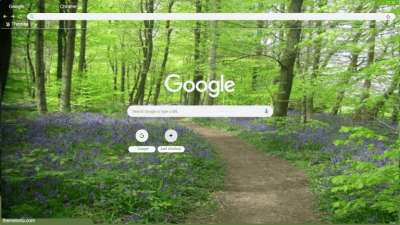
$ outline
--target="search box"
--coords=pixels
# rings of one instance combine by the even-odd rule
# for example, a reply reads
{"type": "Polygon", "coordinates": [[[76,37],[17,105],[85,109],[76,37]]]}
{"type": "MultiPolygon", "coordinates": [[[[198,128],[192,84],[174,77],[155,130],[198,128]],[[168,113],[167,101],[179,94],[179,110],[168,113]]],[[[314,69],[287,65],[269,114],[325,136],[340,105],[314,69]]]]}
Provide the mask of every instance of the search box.
{"type": "Polygon", "coordinates": [[[131,117],[271,117],[273,113],[273,110],[271,106],[192,106],[183,105],[179,106],[130,106],[127,111],[128,115],[131,117]]]}
{"type": "Polygon", "coordinates": [[[27,17],[30,20],[394,20],[396,16],[392,13],[29,13],[27,17]]]}

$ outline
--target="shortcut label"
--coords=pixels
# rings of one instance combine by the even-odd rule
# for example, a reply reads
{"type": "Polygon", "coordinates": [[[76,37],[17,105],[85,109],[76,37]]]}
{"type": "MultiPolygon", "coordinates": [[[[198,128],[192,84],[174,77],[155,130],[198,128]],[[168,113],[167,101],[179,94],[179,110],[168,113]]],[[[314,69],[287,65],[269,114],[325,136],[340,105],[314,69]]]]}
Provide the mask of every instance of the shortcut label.
{"type": "Polygon", "coordinates": [[[150,153],[155,152],[155,147],[153,146],[130,146],[129,148],[129,152],[134,153],[150,153]]]}
{"type": "Polygon", "coordinates": [[[185,150],[186,149],[182,146],[159,146],[158,148],[158,152],[163,152],[161,153],[170,152],[184,152],[185,150]]]}

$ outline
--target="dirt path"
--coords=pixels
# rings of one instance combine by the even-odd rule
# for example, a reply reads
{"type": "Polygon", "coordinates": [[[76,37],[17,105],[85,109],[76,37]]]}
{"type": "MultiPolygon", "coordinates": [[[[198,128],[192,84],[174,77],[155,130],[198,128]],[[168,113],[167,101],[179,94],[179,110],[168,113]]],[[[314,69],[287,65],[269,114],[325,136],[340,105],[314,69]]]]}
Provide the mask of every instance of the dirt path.
{"type": "Polygon", "coordinates": [[[189,128],[194,127],[195,131],[202,134],[203,138],[210,140],[212,145],[219,151],[223,153],[224,161],[227,171],[226,190],[227,194],[218,196],[221,202],[221,210],[215,214],[214,218],[205,218],[199,219],[198,223],[290,223],[322,223],[318,221],[318,212],[311,211],[312,201],[317,197],[305,187],[309,182],[301,171],[284,160],[271,156],[254,148],[241,139],[233,135],[220,130],[202,126],[189,122],[177,120],[185,126],[189,128]]]}

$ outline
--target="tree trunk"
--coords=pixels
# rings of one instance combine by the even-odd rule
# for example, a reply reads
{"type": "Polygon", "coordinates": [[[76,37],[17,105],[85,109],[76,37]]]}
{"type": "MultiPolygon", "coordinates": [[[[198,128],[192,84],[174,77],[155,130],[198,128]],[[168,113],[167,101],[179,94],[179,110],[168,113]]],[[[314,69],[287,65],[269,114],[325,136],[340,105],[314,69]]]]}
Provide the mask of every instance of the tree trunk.
{"type": "MultiPolygon", "coordinates": [[[[114,63],[113,67],[114,75],[113,81],[114,79],[114,91],[117,91],[118,90],[117,85],[118,68],[118,61],[116,57],[114,63]]],[[[114,49],[114,57],[115,55],[116,50],[117,52],[117,47],[114,46],[113,51],[114,49]]]]}
{"type": "MultiPolygon", "coordinates": [[[[172,32],[172,29],[168,28],[170,27],[170,20],[167,20],[166,25],[167,35],[166,42],[166,46],[164,51],[164,55],[163,62],[162,62],[160,75],[157,82],[153,101],[153,105],[157,105],[158,101],[158,99],[161,87],[161,83],[165,74],[166,63],[167,63],[169,51],[170,40],[170,36],[172,32]]],[[[168,13],[171,13],[173,4],[174,4],[174,0],[169,3],[168,13]]]]}
{"type": "MultiPolygon", "coordinates": [[[[125,103],[125,83],[126,65],[125,57],[123,54],[121,65],[121,82],[120,86],[121,96],[121,102],[124,103],[125,103]]],[[[123,33],[121,45],[121,46],[122,51],[125,47],[124,42],[124,37],[125,33],[123,33]]]]}
{"type": "MultiPolygon", "coordinates": [[[[63,32],[63,41],[64,45],[63,50],[63,66],[65,67],[66,56],[67,52],[67,46],[66,48],[67,40],[67,35],[69,30],[68,29],[64,29],[63,32]]],[[[66,20],[65,19],[63,26],[64,28],[68,27],[68,22],[70,21],[66,20]]],[[[63,9],[61,10],[65,12],[66,13],[68,13],[68,9],[63,9]]]]}
{"type": "MultiPolygon", "coordinates": [[[[36,50],[36,80],[35,84],[36,90],[36,97],[38,110],[40,114],[46,114],[47,112],[46,92],[45,89],[45,73],[44,50],[44,33],[45,21],[41,20],[37,20],[37,29],[35,30],[36,36],[36,45],[35,43],[36,50]]],[[[38,0],[37,9],[38,13],[44,13],[45,7],[45,0],[38,0]]]]}
{"type": "MultiPolygon", "coordinates": [[[[398,84],[398,90],[397,88],[398,94],[398,100],[396,104],[396,100],[393,107],[393,112],[391,118],[391,122],[397,124],[399,123],[399,119],[400,105],[400,84],[398,84]]],[[[399,129],[399,126],[398,127],[399,129]]]]}
{"type": "MultiPolygon", "coordinates": [[[[287,116],[287,111],[293,82],[294,72],[293,74],[294,66],[298,49],[297,44],[299,43],[301,30],[301,25],[300,21],[287,21],[287,27],[290,28],[287,38],[286,48],[283,55],[280,76],[279,88],[279,92],[277,96],[276,105],[273,115],[275,117],[283,117],[287,116]]],[[[292,0],[289,9],[289,13],[301,13],[302,5],[304,0],[292,0]]]]}
{"type": "MultiPolygon", "coordinates": [[[[83,77],[82,76],[83,71],[86,69],[86,61],[85,57],[86,51],[86,34],[87,24],[87,20],[82,20],[81,25],[81,31],[80,50],[80,55],[79,60],[78,73],[79,77],[83,77]]],[[[87,10],[88,0],[83,0],[82,14],[83,13],[87,13],[87,10]]]]}
{"type": "MultiPolygon", "coordinates": [[[[201,23],[200,21],[196,21],[196,27],[194,31],[195,37],[195,42],[194,61],[195,66],[194,75],[193,81],[195,85],[199,81],[203,79],[200,69],[200,49],[201,35],[200,31],[201,27],[201,23]]],[[[194,90],[191,95],[190,105],[197,105],[199,104],[200,96],[201,93],[195,89],[194,90]]],[[[201,13],[201,1],[196,1],[195,4],[196,9],[196,13],[201,13]]]]}
{"type": "MultiPolygon", "coordinates": [[[[364,83],[363,92],[361,95],[359,102],[362,105],[357,109],[355,110],[355,114],[354,114],[352,122],[355,123],[361,123],[365,122],[369,120],[368,110],[366,106],[365,107],[364,102],[368,97],[369,99],[369,93],[371,85],[371,78],[372,76],[369,72],[366,79],[365,77],[364,83]]],[[[376,20],[371,20],[369,28],[372,33],[369,39],[368,40],[369,45],[370,45],[367,58],[367,63],[366,68],[370,67],[374,60],[375,56],[375,40],[377,35],[376,26],[376,20]]],[[[377,9],[377,7],[373,7],[375,8],[370,12],[372,13],[376,13],[377,9]]]]}
{"type": "Polygon", "coordinates": [[[130,72],[129,66],[129,62],[128,65],[126,69],[127,83],[127,89],[129,93],[130,87],[130,77],[129,70],[130,72]]]}
{"type": "Polygon", "coordinates": [[[24,62],[24,67],[26,76],[26,80],[28,97],[30,98],[32,96],[31,91],[32,93],[31,89],[32,90],[31,86],[30,77],[30,73],[28,71],[27,58],[25,55],[24,62]]]}
{"type": "MultiPolygon", "coordinates": [[[[211,36],[211,40],[209,48],[209,52],[208,69],[209,70],[208,83],[212,82],[210,81],[215,81],[217,68],[216,67],[217,52],[218,26],[218,20],[212,20],[210,26],[212,30],[213,30],[211,36]]],[[[205,105],[213,105],[214,101],[214,98],[210,96],[211,92],[208,88],[203,98],[203,101],[205,105]]],[[[219,6],[219,0],[217,0],[213,7],[215,13],[216,11],[217,13],[219,6]]],[[[216,89],[216,85],[214,82],[211,86],[211,87],[214,91],[216,89]]]]}
{"type": "MultiPolygon", "coordinates": [[[[340,108],[341,101],[343,100],[345,92],[345,87],[349,84],[351,75],[357,68],[357,64],[359,55],[361,51],[358,47],[356,50],[352,52],[349,66],[348,67],[348,71],[343,74],[343,78],[341,83],[344,88],[340,91],[338,92],[336,101],[335,101],[334,105],[331,110],[331,115],[337,115],[340,108]]],[[[358,31],[352,41],[353,45],[354,44],[358,43],[362,33],[362,31],[358,31]]],[[[359,13],[361,11],[362,7],[362,5],[358,6],[355,13],[359,13]]],[[[356,23],[360,23],[358,20],[356,23]]],[[[363,24],[359,24],[360,27],[363,24]]]]}
{"type": "Polygon", "coordinates": [[[189,103],[189,99],[188,92],[185,92],[184,95],[184,105],[188,105],[189,103]]]}
{"type": "MultiPolygon", "coordinates": [[[[321,30],[317,28],[321,28],[322,24],[321,20],[318,21],[317,20],[315,26],[317,29],[317,33],[316,31],[317,37],[315,43],[315,47],[313,60],[312,65],[312,71],[310,79],[310,83],[311,89],[308,94],[305,101],[306,101],[305,105],[306,109],[305,110],[305,114],[306,120],[311,120],[313,119],[314,107],[314,98],[317,74],[318,69],[320,69],[320,57],[322,46],[322,38],[318,38],[321,34],[325,32],[327,30],[321,30]]],[[[327,0],[324,0],[319,2],[318,7],[320,9],[325,5],[327,4],[327,0]]],[[[309,21],[309,25],[311,26],[311,21],[309,21]]]]}
{"type": "Polygon", "coordinates": [[[398,113],[399,115],[398,105],[397,107],[395,106],[394,105],[392,114],[390,118],[391,123],[396,124],[398,123],[398,113]]]}
{"type": "Polygon", "coordinates": [[[47,64],[46,69],[46,77],[45,81],[46,79],[46,84],[50,85],[51,81],[50,71],[51,69],[51,64],[53,57],[52,50],[50,49],[48,49],[48,56],[47,58],[49,59],[48,62],[51,62],[47,64]]]}
{"type": "Polygon", "coordinates": [[[154,77],[152,77],[151,80],[150,85],[150,89],[147,97],[146,104],[147,106],[149,103],[151,94],[152,94],[153,85],[154,77]]]}
{"type": "MultiPolygon", "coordinates": [[[[185,105],[186,95],[187,91],[186,93],[183,89],[183,87],[180,91],[180,104],[181,104],[185,105]]],[[[184,82],[184,76],[182,76],[181,79],[182,85],[184,82]]]]}
{"type": "Polygon", "coordinates": [[[124,103],[125,103],[125,60],[122,60],[121,71],[121,84],[120,88],[121,92],[121,102],[124,103]]]}
{"type": "MultiPolygon", "coordinates": [[[[151,64],[153,53],[153,36],[154,20],[150,20],[148,21],[144,21],[144,27],[145,25],[144,34],[145,39],[143,44],[142,47],[144,58],[143,66],[142,70],[141,79],[133,104],[138,104],[139,102],[143,105],[143,102],[145,87],[148,72],[151,64]]],[[[147,13],[153,13],[154,11],[154,0],[149,0],[149,2],[145,4],[146,12],[147,13]]],[[[141,35],[140,37],[140,41],[143,42],[141,35]]],[[[141,9],[143,13],[143,8],[141,8],[141,9]]]]}
{"type": "Polygon", "coordinates": [[[393,112],[391,118],[391,122],[395,124],[398,124],[399,123],[399,119],[400,103],[400,84],[398,84],[398,90],[397,88],[398,94],[398,99],[397,103],[395,100],[393,107],[393,112]]]}
{"type": "MultiPolygon", "coordinates": [[[[306,123],[307,119],[306,114],[306,97],[305,88],[302,89],[303,94],[300,103],[300,124],[303,129],[305,128],[306,123]]],[[[303,74],[303,69],[300,62],[301,61],[300,54],[300,49],[297,54],[296,61],[297,72],[297,76],[301,78],[302,82],[302,85],[305,86],[305,74],[303,74]]],[[[310,49],[309,45],[306,49],[310,49]]],[[[301,39],[303,39],[302,36],[301,39]]]]}
{"type": "MultiPolygon", "coordinates": [[[[311,120],[313,119],[314,107],[314,95],[315,91],[314,90],[317,76],[317,72],[320,68],[320,57],[322,46],[322,38],[318,38],[317,38],[315,42],[315,47],[313,61],[311,79],[310,78],[311,87],[312,91],[311,89],[309,96],[306,100],[306,114],[307,120],[311,120]]],[[[321,28],[322,24],[322,20],[320,20],[316,22],[316,28],[321,28]]],[[[326,31],[324,30],[320,30],[318,29],[316,33],[318,37],[323,33],[326,31]]],[[[320,9],[321,7],[323,5],[320,5],[320,9]]]]}
{"type": "MultiPolygon", "coordinates": [[[[9,69],[11,57],[12,45],[12,29],[2,29],[0,39],[1,44],[0,59],[0,71],[1,75],[0,86],[1,87],[0,94],[0,109],[1,109],[1,104],[4,97],[5,87],[6,87],[7,79],[9,73],[9,69]]],[[[13,15],[13,8],[5,7],[7,6],[11,4],[12,4],[12,0],[3,0],[3,10],[4,8],[3,12],[7,15],[13,15]]],[[[12,28],[12,27],[12,17],[10,22],[11,26],[8,28],[12,28]]],[[[0,110],[0,119],[1,121],[1,112],[2,110],[0,110]]]]}
{"type": "Polygon", "coordinates": [[[182,104],[183,102],[182,103],[183,99],[183,93],[182,88],[180,92],[180,97],[179,104],[182,104]]]}
{"type": "MultiPolygon", "coordinates": [[[[31,79],[33,86],[32,91],[29,92],[31,93],[30,97],[34,99],[35,97],[35,82],[36,84],[35,77],[35,71],[31,57],[30,52],[30,42],[31,26],[31,22],[32,21],[28,20],[28,27],[29,29],[27,37],[27,43],[26,48],[27,58],[29,66],[29,67],[31,74],[31,79]]],[[[29,12],[31,11],[32,3],[31,3],[29,7],[29,12]]]]}
{"type": "MultiPolygon", "coordinates": [[[[67,35],[66,50],[65,66],[64,67],[62,79],[61,98],[61,112],[67,113],[71,111],[71,92],[72,78],[72,74],[74,59],[75,42],[76,30],[76,20],[70,20],[67,27],[69,30],[67,35]]],[[[76,8],[71,8],[69,13],[76,13],[76,8]]],[[[72,5],[77,5],[78,0],[69,3],[72,5]]]]}
{"type": "MultiPolygon", "coordinates": [[[[348,69],[343,76],[345,77],[343,78],[342,79],[342,84],[341,86],[345,87],[349,84],[350,80],[350,77],[354,70],[358,69],[357,68],[358,57],[361,51],[357,50],[355,52],[351,54],[350,64],[349,65],[348,69]]],[[[345,91],[344,87],[342,90],[338,92],[336,101],[334,104],[334,105],[331,110],[331,115],[337,115],[340,107],[341,101],[343,100],[345,92],[345,91]]],[[[357,33],[353,41],[353,43],[357,43],[361,35],[361,32],[357,32],[357,33]]]]}
{"type": "MultiPolygon", "coordinates": [[[[57,80],[61,80],[62,78],[62,74],[63,56],[63,47],[64,29],[64,22],[65,21],[61,20],[59,22],[58,37],[57,35],[58,46],[57,65],[57,80]]],[[[60,5],[65,5],[65,0],[60,0],[60,5]]],[[[59,7],[59,13],[63,13],[63,9],[59,7]]]]}
{"type": "MultiPolygon", "coordinates": [[[[115,97],[115,92],[117,89],[117,83],[118,67],[118,63],[116,59],[115,60],[114,62],[112,59],[114,55],[115,57],[116,47],[113,48],[113,56],[111,56],[110,49],[111,48],[109,44],[107,47],[107,51],[110,65],[112,70],[113,76],[113,85],[114,83],[113,91],[114,89],[113,100],[115,97]]],[[[110,23],[111,25],[111,21],[109,21],[110,23]]]]}
{"type": "MultiPolygon", "coordinates": [[[[252,82],[252,91],[256,91],[257,78],[258,76],[259,71],[258,67],[254,67],[253,69],[252,82]]],[[[257,34],[257,41],[258,39],[261,43],[262,37],[262,30],[261,30],[263,27],[264,21],[260,20],[256,22],[257,29],[258,28],[256,32],[257,34]]],[[[262,55],[262,46],[260,42],[258,47],[257,45],[255,52],[258,57],[261,57],[262,55]]],[[[261,4],[260,3],[259,8],[261,8],[264,6],[261,4]]]]}
{"type": "Polygon", "coordinates": [[[142,92],[139,98],[138,104],[141,105],[143,105],[144,96],[144,92],[142,92]]]}
{"type": "MultiPolygon", "coordinates": [[[[300,49],[298,50],[296,59],[297,73],[299,78],[301,79],[303,88],[302,89],[302,97],[300,103],[300,123],[302,128],[304,129],[306,125],[307,120],[308,120],[306,112],[307,99],[306,78],[306,73],[311,63],[311,46],[307,46],[306,49],[306,54],[303,61],[304,61],[304,68],[302,67],[301,62],[302,58],[300,56],[300,49]]],[[[302,41],[304,37],[303,36],[305,35],[301,35],[300,38],[300,42],[302,41]]],[[[307,26],[311,26],[311,21],[309,21],[307,26]]]]}
{"type": "MultiPolygon", "coordinates": [[[[280,29],[278,33],[279,41],[279,46],[283,46],[284,44],[284,37],[285,39],[284,33],[285,35],[284,29],[280,29]]],[[[285,13],[286,11],[286,6],[285,4],[281,4],[280,7],[280,11],[281,13],[285,13]]],[[[278,60],[281,61],[283,54],[284,51],[283,50],[279,50],[278,55],[278,60]]],[[[278,76],[276,77],[275,77],[273,81],[273,85],[275,85],[279,83],[280,77],[278,76]]],[[[281,26],[282,28],[284,27],[282,26],[281,26]]],[[[274,107],[275,109],[275,104],[274,107]]],[[[275,100],[274,102],[276,102],[275,100]]]]}
{"type": "Polygon", "coordinates": [[[386,101],[394,92],[399,85],[400,81],[400,68],[399,68],[397,73],[398,74],[394,76],[392,81],[387,91],[386,91],[378,102],[376,102],[371,111],[369,115],[369,119],[373,119],[377,117],[380,109],[384,105],[386,101]]]}
{"type": "MultiPolygon", "coordinates": [[[[142,67],[141,62],[139,66],[139,71],[136,77],[135,83],[133,87],[131,92],[130,93],[129,103],[132,105],[133,103],[133,98],[135,91],[137,88],[139,81],[141,73],[141,69],[142,67]]],[[[134,71],[135,73],[136,71],[136,66],[135,64],[134,71]]]]}

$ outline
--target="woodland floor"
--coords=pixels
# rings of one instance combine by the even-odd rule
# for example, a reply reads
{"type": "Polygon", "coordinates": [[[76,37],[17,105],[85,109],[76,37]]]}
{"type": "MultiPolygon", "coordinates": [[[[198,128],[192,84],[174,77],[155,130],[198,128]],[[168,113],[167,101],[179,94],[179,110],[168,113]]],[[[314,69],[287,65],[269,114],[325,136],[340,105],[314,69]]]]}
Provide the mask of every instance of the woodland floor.
{"type": "Polygon", "coordinates": [[[275,223],[322,223],[317,219],[320,216],[318,212],[311,210],[314,201],[317,197],[307,187],[310,181],[306,177],[301,171],[284,160],[267,154],[256,149],[248,144],[243,140],[233,135],[220,130],[203,126],[190,122],[177,120],[188,128],[194,128],[194,131],[200,133],[204,139],[209,139],[213,147],[217,150],[222,153],[227,173],[227,178],[225,182],[226,188],[223,193],[216,193],[216,197],[220,203],[221,209],[212,216],[208,213],[205,215],[196,215],[195,223],[262,223],[266,224],[275,223]]]}

